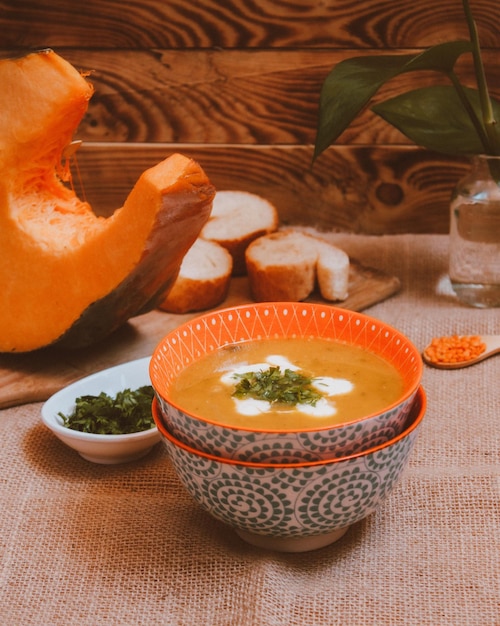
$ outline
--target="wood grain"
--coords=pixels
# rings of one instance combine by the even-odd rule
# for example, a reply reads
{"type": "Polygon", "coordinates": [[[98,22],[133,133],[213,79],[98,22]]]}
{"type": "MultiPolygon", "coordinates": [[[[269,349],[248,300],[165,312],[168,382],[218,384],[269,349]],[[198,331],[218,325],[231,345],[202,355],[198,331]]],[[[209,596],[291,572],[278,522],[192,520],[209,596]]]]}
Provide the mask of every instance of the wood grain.
{"type": "Polygon", "coordinates": [[[413,232],[448,232],[449,222],[449,201],[451,188],[467,170],[468,162],[439,156],[413,147],[334,147],[329,150],[312,166],[312,146],[220,146],[105,144],[84,144],[77,156],[83,191],[75,173],[75,185],[78,192],[89,200],[96,211],[105,216],[121,205],[141,172],[177,149],[200,163],[217,189],[242,189],[265,197],[274,203],[284,224],[312,224],[323,230],[342,230],[375,234],[413,232]]]}
{"type": "MultiPolygon", "coordinates": [[[[169,314],[158,311],[153,311],[145,315],[135,318],[97,346],[73,351],[50,348],[27,354],[0,355],[0,409],[25,403],[43,401],[63,387],[91,373],[122,363],[151,355],[162,337],[182,323],[195,317],[195,313],[181,315],[169,314]]],[[[339,304],[341,308],[360,311],[396,293],[400,287],[399,279],[359,263],[356,259],[352,259],[349,283],[349,298],[339,304]]],[[[217,308],[233,306],[252,302],[246,277],[232,279],[227,299],[217,308]]],[[[323,301],[314,293],[308,301],[323,301]]]]}
{"type": "MultiPolygon", "coordinates": [[[[360,3],[349,0],[260,0],[256,2],[243,2],[239,0],[200,0],[194,3],[183,0],[87,0],[83,3],[72,0],[4,0],[0,6],[0,30],[3,42],[1,47],[14,49],[38,46],[135,49],[162,47],[177,49],[218,47],[225,48],[335,47],[340,48],[402,48],[426,46],[443,41],[446,36],[466,38],[467,34],[460,0],[420,0],[417,5],[413,0],[364,0],[360,3]]],[[[474,15],[486,47],[500,46],[500,34],[497,26],[500,21],[500,7],[497,0],[484,0],[473,4],[474,15]]]]}
{"type": "MultiPolygon", "coordinates": [[[[356,49],[339,51],[289,50],[227,51],[117,50],[113,51],[67,50],[63,56],[78,69],[91,72],[89,78],[96,89],[77,133],[79,140],[97,142],[241,144],[248,145],[305,145],[314,143],[321,85],[331,68],[342,60],[360,54],[356,49]]],[[[410,140],[368,110],[355,120],[351,127],[339,138],[338,145],[410,145],[410,140]]],[[[430,83],[449,84],[448,80],[435,73],[421,72],[402,76],[392,81],[373,99],[373,103],[430,83]]],[[[500,64],[495,53],[486,53],[485,57],[489,67],[493,94],[500,98],[500,64]]],[[[460,65],[464,82],[473,85],[471,59],[460,65]]]]}

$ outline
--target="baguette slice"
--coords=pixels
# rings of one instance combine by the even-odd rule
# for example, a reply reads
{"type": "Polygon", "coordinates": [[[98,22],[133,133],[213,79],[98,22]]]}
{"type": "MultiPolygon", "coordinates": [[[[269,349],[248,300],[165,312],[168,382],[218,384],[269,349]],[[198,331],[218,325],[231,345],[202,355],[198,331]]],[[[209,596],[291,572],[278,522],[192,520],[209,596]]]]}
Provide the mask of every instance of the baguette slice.
{"type": "Polygon", "coordinates": [[[192,311],[199,311],[212,308],[223,302],[227,294],[231,277],[232,265],[232,258],[230,254],[225,248],[214,242],[198,238],[183,258],[177,279],[169,292],[158,308],[167,312],[180,314],[192,311]]]}
{"type": "Polygon", "coordinates": [[[314,238],[294,231],[280,231],[258,238],[249,245],[246,252],[246,264],[250,288],[253,298],[257,301],[301,301],[308,297],[314,289],[315,283],[316,265],[318,256],[314,238]]]}
{"type": "Polygon", "coordinates": [[[233,267],[232,274],[237,276],[246,274],[245,253],[246,249],[251,242],[261,236],[277,230],[279,221],[278,213],[274,205],[258,195],[243,191],[224,190],[217,192],[213,202],[211,215],[201,232],[200,236],[205,239],[217,242],[229,251],[233,259],[233,267]]]}
{"type": "Polygon", "coordinates": [[[249,245],[246,252],[246,263],[251,295],[257,301],[302,301],[312,294],[317,283],[322,297],[327,300],[337,301],[346,299],[348,294],[349,266],[349,257],[344,251],[321,239],[299,232],[291,230],[281,231],[260,237],[249,245]]]}
{"type": "Polygon", "coordinates": [[[346,299],[348,295],[348,287],[350,262],[347,253],[334,245],[322,240],[316,239],[317,243],[318,258],[316,267],[317,281],[320,293],[325,300],[332,301],[341,301],[346,299]]]}

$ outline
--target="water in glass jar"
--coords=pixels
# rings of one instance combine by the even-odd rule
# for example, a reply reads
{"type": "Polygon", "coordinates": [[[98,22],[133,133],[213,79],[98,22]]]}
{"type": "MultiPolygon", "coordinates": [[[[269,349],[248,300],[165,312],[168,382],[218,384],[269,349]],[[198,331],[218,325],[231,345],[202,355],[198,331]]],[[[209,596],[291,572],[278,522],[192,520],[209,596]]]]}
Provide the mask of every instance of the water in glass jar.
{"type": "Polygon", "coordinates": [[[451,206],[450,237],[450,261],[449,270],[450,278],[453,289],[461,301],[469,305],[482,308],[500,306],[500,200],[490,200],[486,203],[480,202],[464,202],[464,198],[459,196],[451,206]]]}

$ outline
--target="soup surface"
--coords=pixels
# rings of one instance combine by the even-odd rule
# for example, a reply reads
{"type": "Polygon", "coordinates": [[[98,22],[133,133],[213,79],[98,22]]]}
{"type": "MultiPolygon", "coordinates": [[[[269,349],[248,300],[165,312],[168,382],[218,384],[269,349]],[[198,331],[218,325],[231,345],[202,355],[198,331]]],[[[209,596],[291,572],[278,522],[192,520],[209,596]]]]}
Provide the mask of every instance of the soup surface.
{"type": "Polygon", "coordinates": [[[355,420],[381,410],[396,401],[404,391],[403,379],[395,367],[384,359],[362,348],[326,339],[270,339],[232,344],[219,349],[188,366],[181,372],[169,393],[170,399],[179,407],[211,421],[235,427],[284,431],[322,427],[355,420]],[[303,375],[310,379],[309,388],[319,399],[291,404],[243,395],[234,395],[239,382],[253,373],[269,374],[270,368],[278,368],[281,376],[287,371],[303,375]]]}

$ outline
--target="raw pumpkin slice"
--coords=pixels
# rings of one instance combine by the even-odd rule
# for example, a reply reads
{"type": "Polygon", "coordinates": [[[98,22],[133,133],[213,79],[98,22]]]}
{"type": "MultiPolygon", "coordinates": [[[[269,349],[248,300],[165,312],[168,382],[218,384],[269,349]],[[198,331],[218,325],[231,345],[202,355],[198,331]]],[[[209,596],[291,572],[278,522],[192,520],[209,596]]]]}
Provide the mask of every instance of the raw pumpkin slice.
{"type": "Polygon", "coordinates": [[[72,65],[49,49],[20,58],[0,61],[0,164],[1,168],[0,193],[0,352],[26,352],[54,344],[70,347],[82,347],[102,339],[133,316],[151,309],[164,297],[176,279],[182,259],[209,218],[215,190],[197,162],[175,153],[142,174],[124,204],[109,218],[99,217],[61,181],[63,152],[86,110],[93,88],[72,65]]]}

